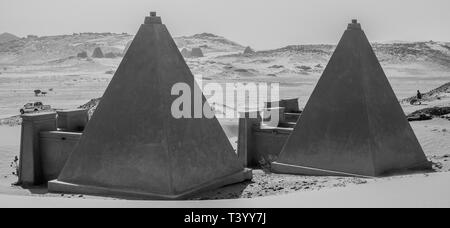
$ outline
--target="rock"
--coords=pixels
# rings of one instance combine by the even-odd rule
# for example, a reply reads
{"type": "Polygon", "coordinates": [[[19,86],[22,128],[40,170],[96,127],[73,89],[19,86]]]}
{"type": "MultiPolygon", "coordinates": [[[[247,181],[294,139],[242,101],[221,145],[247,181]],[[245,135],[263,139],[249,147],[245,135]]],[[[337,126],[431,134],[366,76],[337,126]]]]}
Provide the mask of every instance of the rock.
{"type": "Polygon", "coordinates": [[[191,52],[191,57],[195,58],[199,58],[204,57],[204,55],[201,48],[193,48],[191,52]]]}
{"type": "Polygon", "coordinates": [[[429,120],[433,118],[434,117],[440,117],[445,116],[450,114],[450,107],[431,107],[433,108],[428,108],[419,110],[408,115],[407,117],[409,121],[414,121],[429,120]]]}
{"type": "Polygon", "coordinates": [[[304,71],[309,71],[313,69],[311,67],[302,65],[303,66],[299,66],[295,67],[297,68],[304,71]]]}
{"type": "Polygon", "coordinates": [[[284,68],[284,66],[282,65],[275,65],[268,67],[271,69],[277,69],[284,68]]]}
{"type": "Polygon", "coordinates": [[[92,55],[93,58],[104,58],[104,55],[100,47],[99,47],[95,48],[95,49],[92,55]]]}
{"type": "Polygon", "coordinates": [[[88,56],[87,52],[85,51],[78,53],[77,56],[79,58],[87,58],[88,56]]]}
{"type": "Polygon", "coordinates": [[[235,72],[243,73],[247,73],[249,71],[246,69],[235,69],[235,72]]]}
{"type": "Polygon", "coordinates": [[[432,116],[428,114],[427,114],[419,113],[421,114],[412,115],[407,117],[408,121],[412,122],[415,121],[420,121],[431,120],[432,118],[432,116]]]}
{"type": "Polygon", "coordinates": [[[248,47],[244,50],[243,54],[246,55],[251,55],[256,53],[251,47],[248,47]]]}

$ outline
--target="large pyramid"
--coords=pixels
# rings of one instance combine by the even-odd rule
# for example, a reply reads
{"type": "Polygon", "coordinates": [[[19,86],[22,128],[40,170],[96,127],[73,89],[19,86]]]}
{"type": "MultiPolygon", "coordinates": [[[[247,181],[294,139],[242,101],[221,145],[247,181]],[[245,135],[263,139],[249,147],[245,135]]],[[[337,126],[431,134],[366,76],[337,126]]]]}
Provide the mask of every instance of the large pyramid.
{"type": "Polygon", "coordinates": [[[429,169],[430,165],[409,123],[366,36],[359,23],[355,19],[345,32],[306,106],[292,134],[285,145],[277,161],[272,164],[273,172],[309,175],[345,175],[378,176],[388,174],[395,171],[403,171],[413,169],[429,169]]]}
{"type": "MultiPolygon", "coordinates": [[[[161,24],[161,18],[152,13],[141,27],[104,94],[103,98],[87,126],[80,142],[68,160],[58,179],[49,183],[49,191],[60,192],[152,199],[183,199],[198,192],[246,180],[252,178],[251,171],[244,169],[233,149],[217,119],[197,118],[189,118],[175,119],[171,113],[171,104],[178,96],[171,96],[172,86],[177,83],[186,83],[192,90],[198,86],[165,25],[161,24]]],[[[202,97],[205,104],[206,99],[202,97]]]]}

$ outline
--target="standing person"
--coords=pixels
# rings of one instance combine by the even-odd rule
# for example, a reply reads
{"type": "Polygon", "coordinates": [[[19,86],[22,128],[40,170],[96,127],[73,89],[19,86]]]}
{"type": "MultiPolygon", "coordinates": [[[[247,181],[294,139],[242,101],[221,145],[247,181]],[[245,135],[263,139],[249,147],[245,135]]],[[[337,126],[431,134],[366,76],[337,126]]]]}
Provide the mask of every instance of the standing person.
{"type": "Polygon", "coordinates": [[[417,90],[417,99],[420,100],[424,97],[423,96],[419,90],[417,90]]]}

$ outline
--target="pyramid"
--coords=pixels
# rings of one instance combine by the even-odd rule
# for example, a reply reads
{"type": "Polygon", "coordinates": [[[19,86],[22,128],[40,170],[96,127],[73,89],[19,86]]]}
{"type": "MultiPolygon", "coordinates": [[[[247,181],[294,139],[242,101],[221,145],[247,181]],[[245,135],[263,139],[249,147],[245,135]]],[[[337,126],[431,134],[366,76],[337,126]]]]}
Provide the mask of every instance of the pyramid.
{"type": "Polygon", "coordinates": [[[128,51],[128,50],[131,45],[132,41],[129,41],[125,46],[124,50],[122,54],[125,55],[128,51]]]}
{"type": "MultiPolygon", "coordinates": [[[[80,141],[69,158],[57,180],[49,182],[49,192],[56,192],[147,199],[184,199],[196,193],[247,180],[252,178],[251,170],[244,169],[217,119],[199,118],[189,118],[175,119],[171,112],[171,105],[178,96],[171,96],[171,87],[177,83],[186,83],[193,90],[197,85],[192,74],[167,29],[161,22],[161,18],[152,13],[142,25],[104,94],[100,103],[88,124],[80,141]]],[[[203,103],[208,103],[203,95],[203,103]]]]}
{"type": "Polygon", "coordinates": [[[249,46],[247,47],[246,48],[243,53],[244,55],[248,55],[255,54],[255,51],[249,46]]]}
{"type": "Polygon", "coordinates": [[[191,56],[191,57],[195,58],[199,58],[204,57],[204,56],[203,52],[201,48],[193,48],[190,54],[191,56]]]}
{"type": "Polygon", "coordinates": [[[276,162],[272,163],[273,172],[306,175],[313,175],[362,176],[373,177],[391,174],[395,172],[417,169],[429,169],[430,165],[411,127],[369,42],[359,23],[354,19],[344,34],[311,96],[292,134],[285,145],[276,162]]]}
{"type": "Polygon", "coordinates": [[[94,49],[92,56],[94,58],[104,58],[104,55],[100,47],[98,47],[94,49]]]}
{"type": "Polygon", "coordinates": [[[182,56],[185,58],[190,58],[191,57],[191,53],[187,48],[183,48],[181,52],[182,56]]]}

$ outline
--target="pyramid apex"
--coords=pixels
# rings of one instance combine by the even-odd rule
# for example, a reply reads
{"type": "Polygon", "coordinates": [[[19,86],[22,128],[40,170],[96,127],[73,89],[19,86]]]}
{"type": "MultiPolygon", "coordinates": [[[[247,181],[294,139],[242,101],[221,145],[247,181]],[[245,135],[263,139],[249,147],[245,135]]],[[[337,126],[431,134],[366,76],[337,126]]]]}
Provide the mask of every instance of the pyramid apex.
{"type": "Polygon", "coordinates": [[[150,16],[145,18],[145,20],[144,24],[162,24],[162,22],[161,17],[157,16],[157,13],[155,11],[151,11],[153,12],[150,12],[150,16]]]}
{"type": "Polygon", "coordinates": [[[348,30],[362,30],[361,24],[357,22],[359,21],[356,19],[352,19],[352,21],[349,25],[348,23],[348,30]]]}

